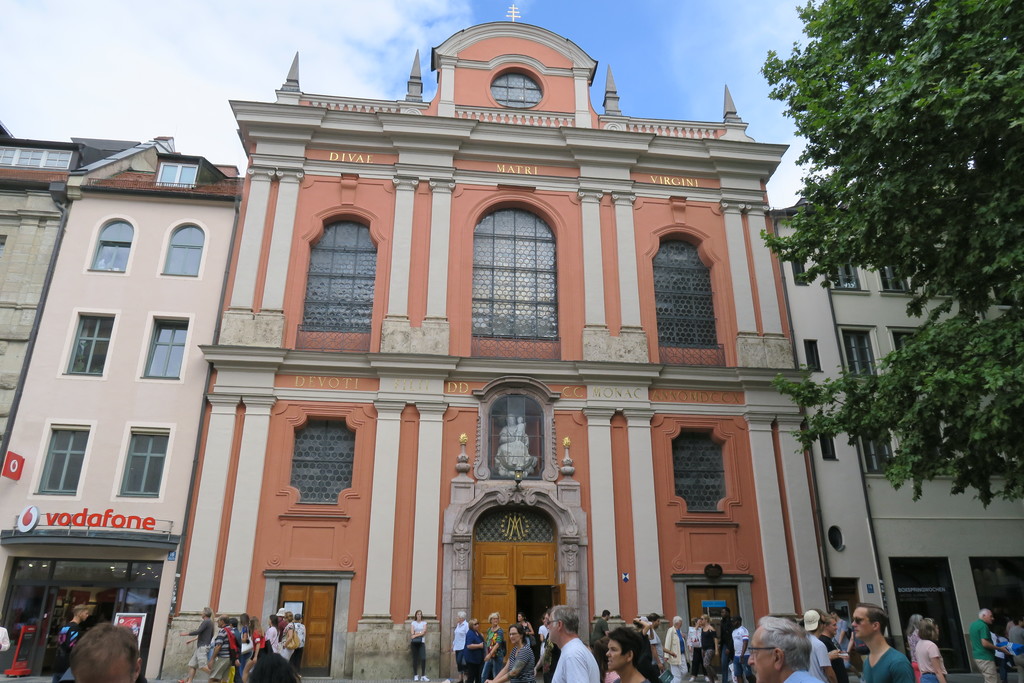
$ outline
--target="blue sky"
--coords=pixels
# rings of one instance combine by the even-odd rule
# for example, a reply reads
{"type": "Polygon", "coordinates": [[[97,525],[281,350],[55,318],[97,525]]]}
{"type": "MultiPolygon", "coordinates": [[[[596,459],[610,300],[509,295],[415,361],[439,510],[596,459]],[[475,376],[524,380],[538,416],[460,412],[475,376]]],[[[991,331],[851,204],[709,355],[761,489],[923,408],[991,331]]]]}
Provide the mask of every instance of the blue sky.
{"type": "MultiPolygon", "coordinates": [[[[312,0],[291,4],[262,0],[243,2],[184,0],[169,3],[105,0],[74,4],[57,0],[0,0],[0,13],[8,30],[0,44],[0,63],[17,67],[5,69],[6,88],[0,89],[0,119],[18,137],[64,140],[74,136],[143,140],[162,135],[174,136],[179,151],[244,166],[244,159],[228,103],[230,99],[269,101],[282,83],[295,50],[300,52],[302,89],[309,93],[387,98],[402,98],[415,49],[420,49],[427,96],[433,95],[433,73],[429,69],[429,51],[456,31],[479,22],[504,21],[511,0],[312,0]]],[[[748,134],[758,140],[792,146],[768,188],[772,206],[790,206],[798,197],[799,173],[794,164],[800,145],[780,103],[768,99],[768,87],[759,71],[770,48],[786,54],[801,35],[795,0],[588,0],[518,0],[522,20],[568,37],[600,63],[591,96],[600,112],[607,65],[613,69],[624,115],[706,121],[721,121],[723,86],[728,83],[741,117],[749,123],[748,134]]]]}

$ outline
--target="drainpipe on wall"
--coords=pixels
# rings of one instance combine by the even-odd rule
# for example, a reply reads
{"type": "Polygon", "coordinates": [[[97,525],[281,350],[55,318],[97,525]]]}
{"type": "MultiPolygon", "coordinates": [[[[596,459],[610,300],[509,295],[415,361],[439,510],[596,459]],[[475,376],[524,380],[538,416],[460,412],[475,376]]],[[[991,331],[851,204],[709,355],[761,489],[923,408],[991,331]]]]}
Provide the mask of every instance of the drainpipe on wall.
{"type": "Polygon", "coordinates": [[[66,229],[70,201],[67,192],[67,180],[50,182],[48,191],[54,204],[60,213],[60,218],[54,243],[29,336],[23,361],[8,417],[7,423],[0,446],[0,460],[2,460],[7,451],[12,433],[38,334],[44,309],[46,303],[62,242],[66,229]]]}

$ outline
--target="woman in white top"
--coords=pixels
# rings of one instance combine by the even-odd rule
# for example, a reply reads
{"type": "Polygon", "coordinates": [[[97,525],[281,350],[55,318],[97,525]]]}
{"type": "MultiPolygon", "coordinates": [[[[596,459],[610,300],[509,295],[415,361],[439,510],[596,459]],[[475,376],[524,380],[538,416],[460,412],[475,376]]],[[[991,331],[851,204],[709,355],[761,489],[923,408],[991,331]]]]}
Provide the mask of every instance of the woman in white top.
{"type": "Polygon", "coordinates": [[[266,650],[275,654],[279,653],[279,627],[280,618],[276,615],[270,615],[269,620],[269,626],[264,634],[266,650]]]}
{"type": "Polygon", "coordinates": [[[414,681],[430,681],[425,675],[425,636],[427,626],[421,610],[417,610],[411,623],[410,628],[410,635],[411,639],[410,644],[412,655],[414,681]],[[420,671],[417,675],[417,667],[420,671]]]}
{"type": "Polygon", "coordinates": [[[917,627],[919,638],[914,651],[914,658],[921,672],[921,683],[947,683],[945,666],[936,641],[939,636],[939,628],[931,618],[923,618],[919,623],[917,627]]]}

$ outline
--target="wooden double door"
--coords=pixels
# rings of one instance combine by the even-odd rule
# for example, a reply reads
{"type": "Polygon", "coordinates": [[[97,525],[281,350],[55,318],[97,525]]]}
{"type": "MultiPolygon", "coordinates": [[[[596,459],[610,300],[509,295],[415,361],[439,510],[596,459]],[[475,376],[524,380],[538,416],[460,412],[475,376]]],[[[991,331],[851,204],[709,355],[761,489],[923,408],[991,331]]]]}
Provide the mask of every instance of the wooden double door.
{"type": "MultiPolygon", "coordinates": [[[[722,610],[726,606],[732,615],[740,615],[737,588],[733,586],[690,586],[687,591],[689,616],[692,619],[708,613],[716,631],[720,633],[722,610]]],[[[720,657],[716,655],[713,660],[713,666],[720,667],[720,657]]]]}
{"type": "Polygon", "coordinates": [[[517,610],[523,610],[536,629],[544,610],[554,605],[564,603],[564,585],[557,583],[556,543],[475,542],[474,544],[472,616],[480,621],[482,630],[486,630],[488,616],[494,612],[500,613],[503,629],[515,620],[517,610]]]}
{"type": "Polygon", "coordinates": [[[279,605],[297,611],[291,607],[299,607],[294,603],[302,603],[299,611],[303,616],[303,623],[306,628],[306,641],[303,651],[301,666],[301,674],[313,676],[330,676],[335,610],[336,586],[332,584],[281,584],[279,605]]]}

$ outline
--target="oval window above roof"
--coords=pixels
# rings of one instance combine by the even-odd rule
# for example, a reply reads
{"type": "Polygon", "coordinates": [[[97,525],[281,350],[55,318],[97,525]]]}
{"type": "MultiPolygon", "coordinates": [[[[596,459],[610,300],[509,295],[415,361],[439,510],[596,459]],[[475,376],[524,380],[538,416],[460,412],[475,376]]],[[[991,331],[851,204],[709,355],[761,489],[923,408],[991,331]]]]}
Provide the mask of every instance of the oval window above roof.
{"type": "Polygon", "coordinates": [[[512,108],[530,108],[536,106],[540,101],[543,93],[539,85],[533,79],[521,73],[509,72],[497,77],[491,84],[491,93],[496,102],[504,106],[512,108]]]}

